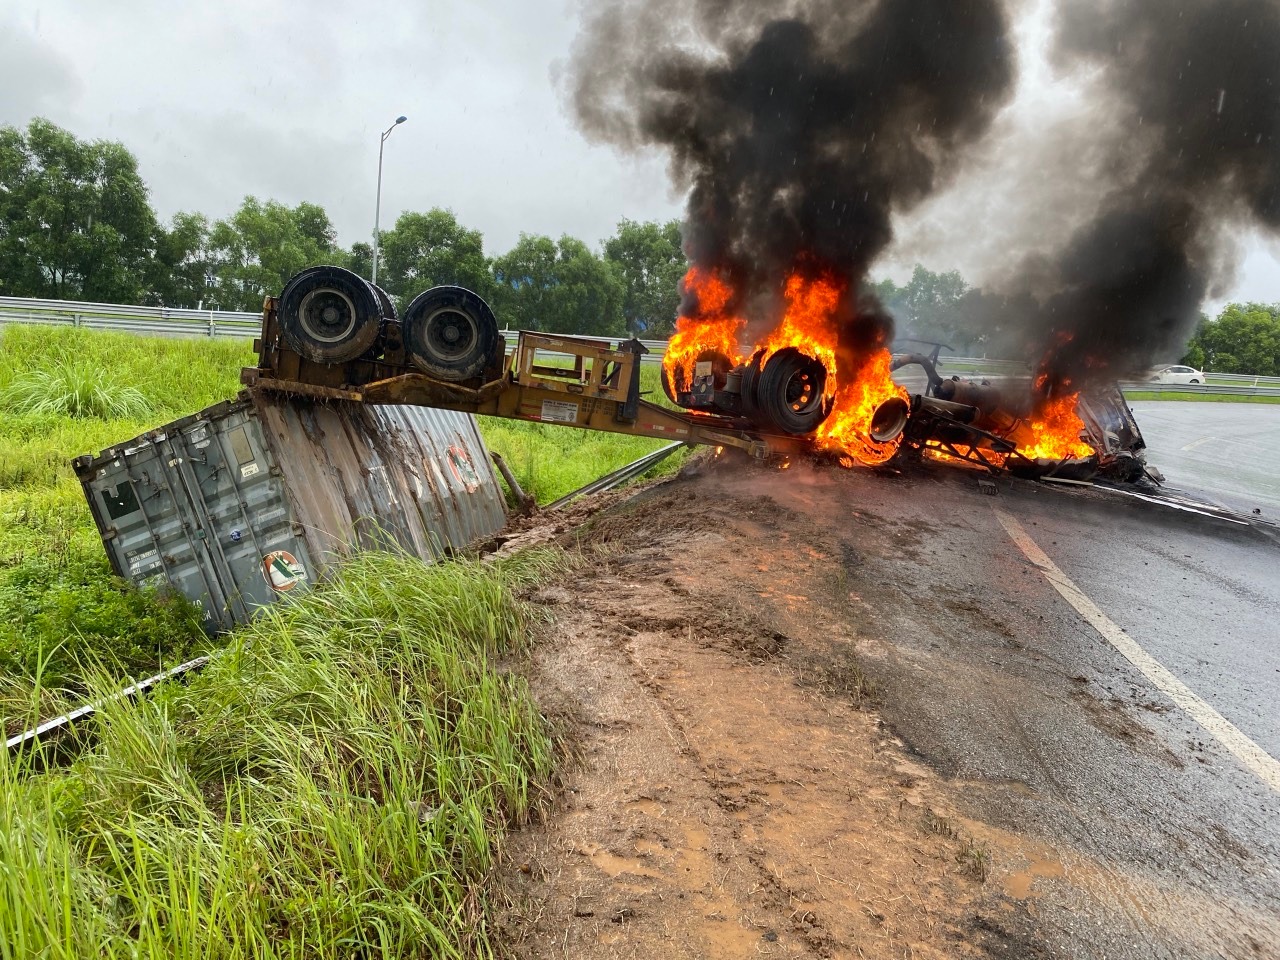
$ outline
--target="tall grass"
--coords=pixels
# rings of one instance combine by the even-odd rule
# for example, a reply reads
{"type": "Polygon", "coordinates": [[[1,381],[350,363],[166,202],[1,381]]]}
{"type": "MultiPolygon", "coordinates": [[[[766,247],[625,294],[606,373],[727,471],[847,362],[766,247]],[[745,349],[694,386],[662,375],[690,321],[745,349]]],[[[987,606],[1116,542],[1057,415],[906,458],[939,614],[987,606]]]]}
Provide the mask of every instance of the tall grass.
{"type": "Polygon", "coordinates": [[[97,451],[232,395],[238,388],[239,368],[253,360],[247,342],[180,341],[84,330],[7,326],[0,329],[0,677],[0,725],[8,729],[27,720],[22,705],[31,701],[37,667],[46,688],[69,687],[81,692],[83,667],[94,663],[121,676],[143,673],[170,656],[181,656],[205,639],[198,622],[183,605],[157,595],[132,591],[113,577],[70,461],[74,456],[97,451]]]}
{"type": "Polygon", "coordinates": [[[57,364],[53,369],[33,370],[16,377],[0,395],[0,409],[20,414],[51,415],[78,418],[123,419],[140,419],[150,414],[151,406],[142,392],[135,387],[115,382],[106,371],[83,362],[57,364]]]}
{"type": "Polygon", "coordinates": [[[530,816],[552,761],[551,743],[520,679],[493,666],[524,643],[522,612],[508,587],[529,568],[503,569],[466,561],[430,566],[400,555],[367,555],[352,560],[334,581],[260,619],[187,686],[170,685],[145,701],[113,704],[90,721],[96,745],[67,771],[41,772],[34,757],[0,763],[0,958],[365,957],[453,957],[488,953],[482,883],[503,825],[530,816]]]}

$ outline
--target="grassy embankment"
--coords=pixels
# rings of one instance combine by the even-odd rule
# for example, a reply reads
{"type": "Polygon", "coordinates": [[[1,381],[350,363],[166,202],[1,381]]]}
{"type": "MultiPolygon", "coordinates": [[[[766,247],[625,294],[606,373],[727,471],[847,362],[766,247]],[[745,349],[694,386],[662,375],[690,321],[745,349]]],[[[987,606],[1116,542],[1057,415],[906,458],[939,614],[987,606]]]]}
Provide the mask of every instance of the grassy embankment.
{"type": "MultiPolygon", "coordinates": [[[[95,452],[237,393],[240,367],[253,362],[248,341],[155,339],[92,331],[9,326],[0,328],[0,615],[0,717],[15,719],[26,714],[32,682],[38,673],[43,688],[79,687],[82,674],[97,660],[115,676],[136,675],[207,643],[186,604],[124,589],[113,577],[69,461],[76,455],[95,452]]],[[[507,457],[522,483],[544,503],[655,448],[660,442],[506,421],[481,421],[482,431],[492,446],[507,457]]],[[[656,370],[646,370],[649,390],[656,387],[656,370]]]]}
{"type": "MultiPolygon", "coordinates": [[[[0,761],[0,958],[388,958],[488,955],[484,880],[504,828],[535,813],[553,759],[553,744],[519,674],[497,669],[496,661],[518,651],[529,634],[510,587],[566,562],[562,555],[527,555],[499,566],[469,560],[431,566],[398,556],[367,554],[348,563],[341,575],[287,607],[278,606],[235,635],[220,656],[188,685],[170,684],[138,703],[112,705],[82,726],[94,739],[69,767],[45,771],[31,758],[0,761]]],[[[112,689],[107,679],[89,683],[96,693],[112,689]]]]}
{"type": "MultiPolygon", "coordinates": [[[[39,756],[0,757],[0,958],[24,957],[443,957],[488,955],[484,877],[506,824],[534,815],[552,762],[552,740],[517,673],[500,667],[527,643],[526,614],[511,588],[570,562],[560,554],[527,555],[495,566],[467,560],[431,566],[406,558],[368,553],[288,607],[274,608],[228,639],[213,664],[186,685],[168,684],[140,702],[111,704],[76,729],[83,740],[72,764],[47,770],[39,756]]],[[[69,462],[233,394],[249,352],[245,343],[157,340],[88,332],[8,328],[0,330],[0,706],[10,732],[69,697],[97,699],[118,689],[120,675],[142,672],[207,644],[188,606],[114,581],[69,462]]],[[[495,421],[482,429],[541,500],[554,497],[655,447],[656,443],[495,421]]]]}

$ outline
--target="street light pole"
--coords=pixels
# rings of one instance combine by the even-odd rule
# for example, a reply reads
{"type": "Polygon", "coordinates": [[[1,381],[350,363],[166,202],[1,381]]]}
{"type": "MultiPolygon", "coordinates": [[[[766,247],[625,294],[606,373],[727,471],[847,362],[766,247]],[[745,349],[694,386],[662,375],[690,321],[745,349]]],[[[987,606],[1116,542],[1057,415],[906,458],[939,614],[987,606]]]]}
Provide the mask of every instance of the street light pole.
{"type": "Polygon", "coordinates": [[[382,132],[380,140],[375,213],[375,222],[372,273],[372,284],[377,285],[378,264],[380,241],[380,200],[383,154],[386,140],[398,125],[406,121],[407,117],[401,114],[386,131],[382,132]]]}

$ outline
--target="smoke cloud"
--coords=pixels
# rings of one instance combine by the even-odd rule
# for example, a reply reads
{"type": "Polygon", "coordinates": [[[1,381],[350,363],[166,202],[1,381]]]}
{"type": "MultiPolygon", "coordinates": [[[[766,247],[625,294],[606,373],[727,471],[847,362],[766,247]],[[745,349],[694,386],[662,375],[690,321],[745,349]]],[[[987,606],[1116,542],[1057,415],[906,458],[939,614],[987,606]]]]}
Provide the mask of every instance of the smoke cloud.
{"type": "Polygon", "coordinates": [[[994,325],[1019,332],[1019,346],[1049,374],[1051,387],[1138,376],[1155,362],[1179,353],[1198,320],[1201,303],[1234,274],[1236,248],[1233,235],[1252,222],[1274,231],[1280,224],[1280,153],[1276,152],[1280,113],[1280,3],[1271,0],[1059,0],[1054,63],[1067,81],[1087,75],[1103,92],[1096,105],[1100,129],[1120,133],[1066,146],[1057,169],[1044,170],[1045,178],[1080,175],[1072,157],[1091,154],[1099,204],[1095,214],[1061,243],[1056,253],[1021,259],[990,296],[975,297],[968,307],[994,325]]]}
{"type": "Polygon", "coordinates": [[[714,0],[607,1],[590,5],[567,78],[574,112],[586,133],[630,151],[656,147],[668,150],[673,179],[690,190],[685,228],[685,247],[693,263],[720,271],[736,292],[736,309],[756,325],[776,324],[784,280],[795,271],[836,278],[846,290],[844,341],[866,346],[889,339],[892,323],[872,302],[855,303],[869,267],[892,238],[892,216],[917,204],[945,183],[962,148],[980,138],[1011,91],[1014,75],[1005,9],[999,0],[796,0],[785,2],[714,0]]]}

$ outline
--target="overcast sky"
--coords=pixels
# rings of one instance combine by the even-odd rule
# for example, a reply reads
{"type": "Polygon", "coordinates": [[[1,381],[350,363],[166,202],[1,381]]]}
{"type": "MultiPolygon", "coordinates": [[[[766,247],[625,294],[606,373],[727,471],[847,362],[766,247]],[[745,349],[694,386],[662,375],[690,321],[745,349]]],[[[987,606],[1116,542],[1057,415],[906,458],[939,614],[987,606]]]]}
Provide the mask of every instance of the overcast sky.
{"type": "MultiPolygon", "coordinates": [[[[41,115],[83,137],[118,139],[134,152],[162,218],[184,209],[224,217],[248,194],[292,204],[308,199],[327,208],[344,245],[371,236],[379,134],[400,113],[410,118],[387,142],[383,181],[383,227],[402,210],[449,206],[464,224],[481,229],[490,255],[508,250],[521,232],[576,235],[594,244],[612,233],[619,218],[664,219],[681,215],[682,198],[666,180],[664,157],[629,158],[586,142],[568,115],[556,85],[557,65],[568,57],[576,28],[576,0],[361,0],[220,0],[210,3],[151,0],[0,0],[0,124],[22,125],[41,115]]],[[[1053,77],[1037,52],[1048,39],[1043,16],[1021,25],[1021,94],[997,123],[999,149],[979,149],[945,192],[899,226],[900,240],[877,272],[903,278],[917,258],[933,269],[958,269],[976,281],[1001,252],[1053,240],[1051,219],[1037,235],[1017,209],[1018,181],[1036,177],[1035,164],[1010,160],[1032,156],[1046,125],[1095,122],[1067,79],[1053,77]]],[[[1241,273],[1219,298],[1280,301],[1280,253],[1273,241],[1249,237],[1241,273]]],[[[1066,184],[1058,202],[1076,202],[1066,184]]]]}

